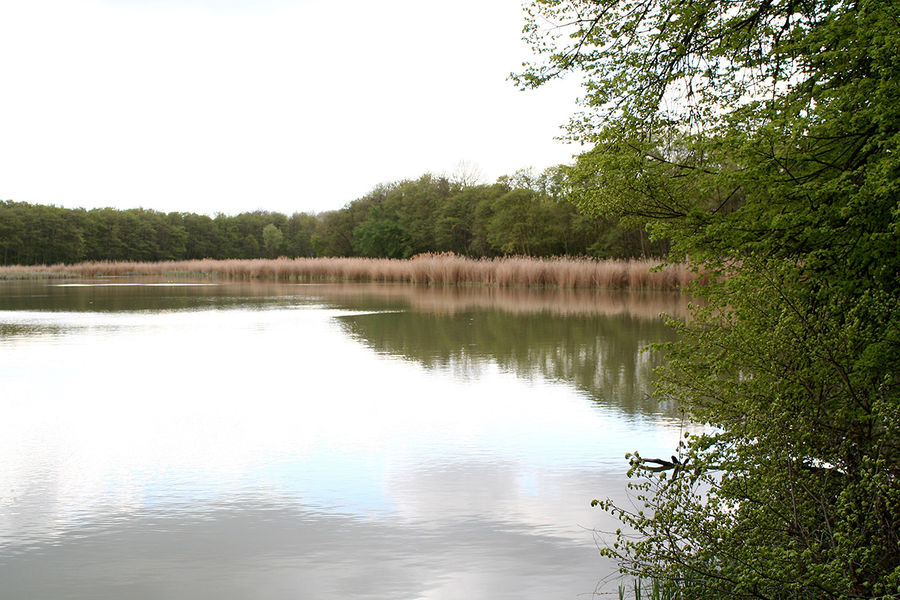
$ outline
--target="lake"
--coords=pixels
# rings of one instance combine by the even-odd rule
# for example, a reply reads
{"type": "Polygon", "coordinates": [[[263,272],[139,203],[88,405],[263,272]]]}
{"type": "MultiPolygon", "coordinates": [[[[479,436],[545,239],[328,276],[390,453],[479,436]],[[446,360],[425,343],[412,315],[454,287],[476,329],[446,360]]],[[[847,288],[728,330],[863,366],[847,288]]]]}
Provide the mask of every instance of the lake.
{"type": "Polygon", "coordinates": [[[580,598],[616,592],[615,566],[599,556],[596,531],[617,527],[589,501],[609,496],[627,502],[624,453],[638,449],[645,456],[669,456],[677,444],[683,420],[678,409],[646,398],[657,356],[639,352],[644,345],[672,338],[657,314],[684,315],[686,300],[678,295],[351,284],[199,283],[112,279],[0,282],[0,597],[121,599],[512,598],[580,598]]]}

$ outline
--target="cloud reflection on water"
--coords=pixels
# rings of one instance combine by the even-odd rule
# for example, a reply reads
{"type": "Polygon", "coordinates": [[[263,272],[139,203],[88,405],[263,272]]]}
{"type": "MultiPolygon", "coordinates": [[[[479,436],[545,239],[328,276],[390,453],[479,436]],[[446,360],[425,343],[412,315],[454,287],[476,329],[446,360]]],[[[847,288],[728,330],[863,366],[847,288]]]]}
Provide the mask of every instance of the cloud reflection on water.
{"type": "MultiPolygon", "coordinates": [[[[0,339],[0,408],[0,591],[3,595],[83,598],[180,596],[200,598],[329,597],[568,597],[588,592],[610,566],[598,560],[588,528],[603,526],[603,515],[587,505],[593,496],[622,493],[623,452],[637,448],[664,453],[676,443],[678,428],[669,418],[634,407],[603,407],[562,372],[548,379],[541,368],[517,368],[542,354],[532,351],[599,336],[586,315],[572,327],[549,319],[498,315],[485,308],[461,308],[420,330],[422,312],[403,308],[403,298],[343,300],[316,286],[292,286],[305,294],[294,302],[283,285],[276,295],[246,289],[228,310],[59,311],[66,303],[54,299],[55,311],[30,320],[71,332],[60,338],[27,335],[0,339]],[[483,332],[532,331],[520,355],[510,340],[472,336],[465,319],[485,317],[483,332]],[[444,358],[477,365],[477,377],[461,376],[444,358]],[[443,339],[417,348],[412,342],[430,331],[443,339]],[[447,319],[462,319],[458,338],[447,319]]],[[[186,288],[163,302],[207,305],[210,297],[186,288]]],[[[150,298],[111,300],[137,307],[150,298]]]]}

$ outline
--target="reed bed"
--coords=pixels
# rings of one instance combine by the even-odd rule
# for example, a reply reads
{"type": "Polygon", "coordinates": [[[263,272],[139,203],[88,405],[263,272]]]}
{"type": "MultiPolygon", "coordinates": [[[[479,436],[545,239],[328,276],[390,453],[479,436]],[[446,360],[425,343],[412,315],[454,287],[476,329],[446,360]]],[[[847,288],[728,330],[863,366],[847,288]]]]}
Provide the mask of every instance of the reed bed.
{"type": "Polygon", "coordinates": [[[131,276],[141,276],[238,280],[395,282],[435,285],[483,285],[505,287],[534,287],[574,289],[678,290],[691,281],[695,275],[682,265],[672,265],[657,269],[659,263],[651,260],[597,260],[589,258],[546,258],[510,257],[487,259],[474,259],[448,253],[419,255],[408,260],[356,258],[297,258],[166,261],[156,262],[89,262],[67,265],[63,264],[44,266],[0,266],[0,279],[43,277],[80,277],[85,278],[131,276]]]}

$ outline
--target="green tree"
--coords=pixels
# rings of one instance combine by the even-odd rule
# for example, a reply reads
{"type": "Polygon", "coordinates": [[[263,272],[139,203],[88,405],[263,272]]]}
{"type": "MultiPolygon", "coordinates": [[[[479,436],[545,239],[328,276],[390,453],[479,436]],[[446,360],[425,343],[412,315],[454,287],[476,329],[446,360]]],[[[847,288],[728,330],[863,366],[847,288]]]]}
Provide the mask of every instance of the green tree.
{"type": "Polygon", "coordinates": [[[292,257],[310,257],[315,255],[313,243],[313,239],[318,222],[315,216],[304,213],[294,213],[290,217],[284,230],[286,241],[288,255],[292,257]]]}
{"type": "Polygon", "coordinates": [[[488,242],[505,254],[534,255],[543,255],[552,254],[557,241],[561,239],[561,232],[555,227],[553,210],[554,206],[550,200],[529,189],[520,188],[512,190],[498,199],[494,205],[494,212],[488,223],[488,242]]]}
{"type": "Polygon", "coordinates": [[[223,258],[220,247],[221,243],[218,237],[213,219],[207,215],[189,214],[182,214],[182,221],[186,236],[185,249],[185,259],[223,258]]]}
{"type": "Polygon", "coordinates": [[[397,223],[404,233],[408,241],[408,248],[406,256],[438,250],[434,237],[434,222],[441,206],[460,190],[444,178],[427,174],[414,181],[401,182],[388,196],[386,202],[397,214],[397,223]]]}
{"type": "Polygon", "coordinates": [[[474,209],[483,190],[483,186],[469,187],[454,195],[440,206],[434,220],[434,239],[436,248],[440,251],[449,251],[463,255],[469,254],[471,250],[473,217],[474,209]]]}
{"type": "Polygon", "coordinates": [[[260,246],[258,239],[252,233],[247,233],[240,246],[240,258],[259,258],[260,246]]]}
{"type": "Polygon", "coordinates": [[[708,300],[690,322],[677,324],[683,340],[671,347],[659,394],[679,399],[695,419],[713,426],[712,433],[688,435],[670,461],[631,456],[633,484],[644,507],[635,510],[601,502],[627,526],[605,549],[631,574],[659,577],[680,587],[686,598],[873,598],[900,594],[900,271],[900,2],[896,0],[738,0],[726,3],[715,0],[535,0],[529,8],[526,32],[539,58],[516,78],[522,86],[537,86],[571,71],[585,76],[587,112],[570,124],[570,136],[591,146],[566,173],[570,192],[583,210],[604,217],[645,222],[653,235],[671,237],[674,258],[688,257],[712,282],[697,291],[708,300]]]}
{"type": "Polygon", "coordinates": [[[382,258],[402,258],[410,256],[410,247],[407,235],[397,222],[395,217],[386,213],[379,205],[370,210],[366,219],[353,230],[353,247],[356,255],[365,257],[382,258]]]}
{"type": "Polygon", "coordinates": [[[263,244],[266,250],[268,257],[273,258],[276,256],[282,246],[284,240],[284,236],[281,230],[275,225],[271,223],[263,228],[262,232],[263,244]]]}
{"type": "Polygon", "coordinates": [[[312,241],[314,250],[318,256],[351,256],[353,252],[353,230],[355,226],[353,216],[348,208],[339,210],[331,211],[321,214],[312,241]]]}
{"type": "Polygon", "coordinates": [[[2,259],[4,265],[13,264],[17,262],[22,243],[21,235],[23,230],[22,217],[20,208],[17,203],[10,201],[0,202],[0,249],[2,249],[2,259]]]}

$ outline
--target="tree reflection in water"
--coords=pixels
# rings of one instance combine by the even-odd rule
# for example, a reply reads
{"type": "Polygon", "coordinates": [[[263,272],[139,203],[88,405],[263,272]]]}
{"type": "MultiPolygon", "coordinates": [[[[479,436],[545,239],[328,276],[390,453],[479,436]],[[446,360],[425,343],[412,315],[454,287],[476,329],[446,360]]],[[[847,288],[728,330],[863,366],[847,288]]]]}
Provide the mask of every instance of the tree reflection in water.
{"type": "MultiPolygon", "coordinates": [[[[660,352],[643,352],[647,345],[673,339],[673,332],[664,323],[661,312],[682,318],[686,314],[687,298],[676,294],[633,294],[540,290],[516,290],[489,288],[458,289],[387,286],[374,286],[364,295],[355,294],[348,304],[357,308],[379,306],[384,311],[341,317],[344,330],[377,352],[403,357],[430,368],[451,369],[458,377],[477,377],[486,361],[493,361],[502,368],[525,378],[537,377],[566,382],[590,396],[596,403],[633,414],[658,414],[675,417],[680,414],[676,406],[660,403],[649,397],[652,370],[664,360],[660,352]]],[[[324,294],[334,301],[333,292],[324,294]]]]}

